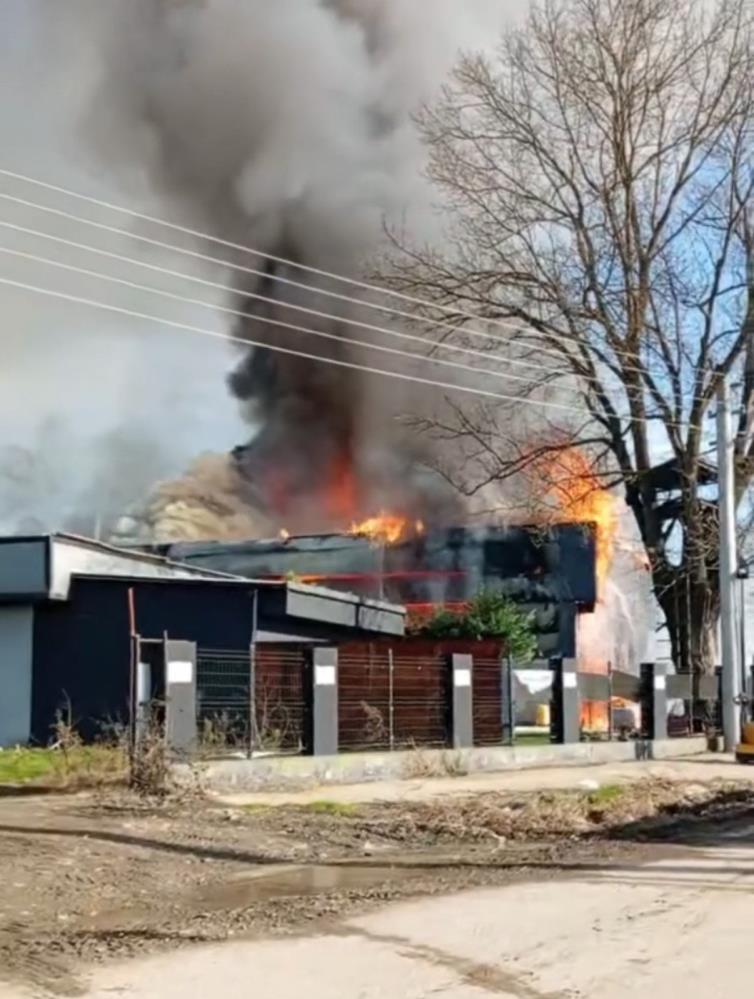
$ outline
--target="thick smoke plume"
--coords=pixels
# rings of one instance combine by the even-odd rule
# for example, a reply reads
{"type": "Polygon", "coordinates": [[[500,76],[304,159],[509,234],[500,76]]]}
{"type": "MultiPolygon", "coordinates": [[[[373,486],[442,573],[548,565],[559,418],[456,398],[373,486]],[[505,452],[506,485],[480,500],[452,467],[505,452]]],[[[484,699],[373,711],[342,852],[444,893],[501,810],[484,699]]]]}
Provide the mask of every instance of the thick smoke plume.
{"type": "MultiPolygon", "coordinates": [[[[121,5],[86,5],[87,31],[101,60],[101,74],[85,127],[108,166],[125,182],[144,175],[170,212],[202,230],[289,261],[359,278],[385,246],[385,226],[409,226],[414,235],[432,237],[437,223],[422,176],[423,154],[412,121],[412,112],[438,92],[461,48],[494,45],[506,10],[500,0],[434,0],[431,4],[390,0],[131,0],[121,5]]],[[[252,347],[244,353],[229,382],[255,431],[252,441],[233,455],[247,503],[295,530],[341,527],[349,517],[387,506],[413,516],[441,519],[458,514],[455,497],[428,470],[428,443],[412,439],[397,417],[441,406],[441,392],[252,347]]],[[[432,377],[428,366],[367,351],[344,341],[351,339],[397,342],[352,324],[356,319],[386,325],[388,317],[328,296],[327,291],[351,294],[353,289],[272,260],[210,247],[210,251],[247,270],[219,267],[223,278],[240,290],[232,296],[232,307],[248,314],[233,326],[234,336],[345,362],[432,377]],[[323,339],[275,324],[300,325],[328,335],[323,339]],[[334,318],[316,318],[293,306],[334,314],[334,318]]],[[[183,483],[162,489],[166,497],[178,493],[190,507],[183,483]]],[[[160,515],[152,509],[151,523],[159,526],[160,515]]]]}

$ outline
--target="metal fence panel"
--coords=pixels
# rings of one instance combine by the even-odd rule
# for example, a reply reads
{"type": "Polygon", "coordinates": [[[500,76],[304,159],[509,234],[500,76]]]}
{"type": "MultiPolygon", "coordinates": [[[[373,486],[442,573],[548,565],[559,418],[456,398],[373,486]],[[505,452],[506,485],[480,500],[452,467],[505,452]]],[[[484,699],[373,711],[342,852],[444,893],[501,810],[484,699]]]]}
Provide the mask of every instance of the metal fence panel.
{"type": "Polygon", "coordinates": [[[304,646],[270,645],[265,644],[255,646],[253,662],[254,672],[254,719],[253,746],[255,751],[272,752],[303,752],[306,734],[306,715],[310,701],[307,690],[307,675],[310,665],[310,649],[304,646]]]}
{"type": "Polygon", "coordinates": [[[300,752],[303,747],[307,704],[305,676],[309,661],[308,647],[266,645],[242,650],[199,648],[197,655],[197,716],[200,747],[205,755],[226,755],[230,752],[300,752]]]}
{"type": "Polygon", "coordinates": [[[342,750],[382,750],[447,746],[450,741],[450,665],[446,656],[428,657],[395,657],[391,649],[380,646],[364,646],[341,655],[339,662],[339,745],[342,750]]]}
{"type": "Polygon", "coordinates": [[[339,746],[341,750],[384,750],[394,747],[394,725],[392,688],[394,680],[394,672],[391,651],[381,649],[366,649],[363,654],[348,654],[340,657],[338,671],[339,746]]]}
{"type": "Polygon", "coordinates": [[[200,648],[197,653],[197,711],[198,735],[202,752],[210,755],[221,754],[233,751],[246,751],[250,745],[251,731],[251,674],[249,650],[223,650],[200,648]]]}
{"type": "Polygon", "coordinates": [[[446,656],[439,656],[435,658],[395,658],[394,665],[393,702],[394,712],[395,746],[407,746],[444,747],[450,744],[450,666],[446,656]]]}
{"type": "Polygon", "coordinates": [[[678,674],[669,674],[666,679],[666,685],[667,695],[669,699],[675,699],[687,701],[691,701],[694,697],[693,688],[693,676],[689,673],[680,673],[678,674]]]}
{"type": "Polygon", "coordinates": [[[641,677],[633,674],[629,674],[621,671],[616,670],[611,673],[610,677],[612,686],[612,696],[635,702],[639,702],[641,698],[643,686],[641,677]]]}
{"type": "Polygon", "coordinates": [[[578,689],[582,701],[591,702],[605,702],[610,700],[610,680],[609,676],[605,675],[585,673],[578,673],[578,689]]]}
{"type": "Polygon", "coordinates": [[[494,746],[503,744],[504,734],[503,713],[504,709],[503,672],[502,663],[497,659],[479,659],[475,658],[473,662],[472,679],[473,737],[475,746],[494,746]]]}

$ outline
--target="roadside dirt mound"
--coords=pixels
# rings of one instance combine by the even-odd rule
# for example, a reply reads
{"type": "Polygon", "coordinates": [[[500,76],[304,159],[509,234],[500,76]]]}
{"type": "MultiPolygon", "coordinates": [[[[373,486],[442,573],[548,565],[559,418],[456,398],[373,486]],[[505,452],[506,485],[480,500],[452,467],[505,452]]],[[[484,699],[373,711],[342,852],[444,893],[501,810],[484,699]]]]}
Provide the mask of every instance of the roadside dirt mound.
{"type": "Polygon", "coordinates": [[[657,780],[625,785],[607,785],[574,792],[548,792],[519,795],[493,793],[433,801],[409,806],[389,804],[360,811],[354,819],[354,827],[388,840],[418,844],[439,841],[496,841],[559,840],[570,837],[597,836],[618,837],[637,836],[684,819],[702,819],[716,811],[726,812],[754,807],[754,791],[735,784],[681,784],[674,782],[657,780]]]}

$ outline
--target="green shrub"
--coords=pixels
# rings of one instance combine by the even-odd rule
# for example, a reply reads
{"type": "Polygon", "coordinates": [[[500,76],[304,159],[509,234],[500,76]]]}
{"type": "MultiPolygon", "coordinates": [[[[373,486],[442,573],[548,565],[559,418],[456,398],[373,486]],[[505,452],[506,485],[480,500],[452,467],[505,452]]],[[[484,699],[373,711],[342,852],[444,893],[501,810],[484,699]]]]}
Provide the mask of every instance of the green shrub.
{"type": "Polygon", "coordinates": [[[509,655],[520,662],[536,658],[537,644],[533,628],[533,615],[523,611],[514,603],[502,594],[483,589],[464,608],[457,610],[440,609],[431,616],[419,623],[413,633],[417,636],[441,640],[446,639],[464,639],[477,640],[494,638],[504,641],[509,655]]]}

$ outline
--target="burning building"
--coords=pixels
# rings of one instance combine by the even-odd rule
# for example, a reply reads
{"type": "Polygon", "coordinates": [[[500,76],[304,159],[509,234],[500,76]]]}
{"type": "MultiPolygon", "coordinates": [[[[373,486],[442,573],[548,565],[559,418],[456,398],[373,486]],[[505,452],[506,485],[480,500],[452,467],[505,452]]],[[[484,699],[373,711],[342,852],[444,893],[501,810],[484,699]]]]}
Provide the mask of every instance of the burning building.
{"type": "MultiPolygon", "coordinates": [[[[422,615],[440,607],[461,607],[482,589],[502,592],[532,615],[541,657],[560,656],[577,658],[581,671],[606,673],[611,667],[637,673],[641,662],[649,659],[655,617],[648,570],[639,550],[626,541],[619,499],[603,487],[584,452],[566,448],[544,468],[531,472],[540,492],[539,523],[524,525],[449,526],[426,511],[427,521],[389,512],[371,516],[340,532],[293,536],[286,531],[268,540],[180,542],[159,546],[160,553],[201,570],[217,570],[251,578],[281,580],[288,578],[405,605],[409,611],[422,615]]],[[[599,730],[607,725],[607,705],[586,703],[583,709],[584,726],[599,730]]]]}
{"type": "Polygon", "coordinates": [[[333,534],[230,543],[183,543],[160,549],[172,559],[196,568],[217,570],[251,578],[284,580],[290,578],[404,605],[409,611],[424,612],[438,606],[463,605],[482,588],[496,589],[533,612],[542,655],[576,656],[576,621],[579,614],[593,610],[596,602],[596,538],[593,525],[555,525],[545,530],[520,527],[448,528],[400,530],[402,522],[396,517],[383,519],[379,531],[376,524],[349,534],[333,534]]]}
{"type": "MultiPolygon", "coordinates": [[[[169,215],[216,240],[191,262],[211,256],[213,278],[220,275],[240,354],[228,384],[249,424],[248,439],[231,454],[211,459],[177,482],[166,484],[117,528],[118,542],[168,545],[172,557],[255,576],[294,576],[397,599],[418,607],[465,601],[481,584],[502,587],[545,619],[543,652],[575,650],[585,664],[602,669],[608,661],[636,666],[642,656],[641,619],[621,578],[617,504],[583,453],[563,447],[558,459],[531,465],[533,509],[514,514],[503,501],[500,526],[477,527],[467,501],[449,483],[448,469],[473,460],[455,443],[415,431],[416,420],[444,421],[453,407],[431,381],[449,343],[464,344],[464,332],[448,329],[447,314],[427,307],[426,346],[390,352],[392,332],[405,332],[406,318],[394,299],[361,282],[392,244],[384,234],[406,228],[418,242],[442,238],[424,172],[425,154],[412,123],[412,112],[439,93],[459,50],[493,44],[500,18],[484,0],[434,0],[432,16],[404,0],[300,0],[295,5],[256,0],[134,0],[96,21],[101,75],[89,128],[112,171],[144,176],[169,215]],[[283,530],[294,536],[257,541],[283,530]]],[[[516,349],[507,341],[476,367],[454,368],[452,385],[477,388],[492,370],[501,375],[516,349]]],[[[537,425],[537,408],[523,405],[531,415],[530,437],[552,429],[537,425]]],[[[522,413],[511,408],[510,423],[523,426],[522,413]]],[[[538,398],[526,385],[527,403],[538,398]]]]}
{"type": "MultiPolygon", "coordinates": [[[[202,465],[202,470],[159,490],[133,517],[135,534],[146,541],[257,536],[284,526],[296,533],[334,531],[381,508],[447,525],[464,521],[463,503],[433,468],[437,450],[403,423],[400,416],[440,413],[447,401],[421,379],[434,376],[427,359],[447,332],[428,329],[427,346],[389,352],[403,321],[390,308],[395,302],[356,284],[386,249],[385,231],[408,222],[416,235],[434,230],[431,192],[423,176],[424,154],[411,114],[440,90],[462,47],[475,47],[494,37],[503,16],[483,0],[463,4],[438,0],[430,17],[399,0],[299,0],[293,5],[260,0],[135,0],[106,15],[93,10],[79,28],[94,39],[100,75],[95,99],[85,118],[86,133],[114,176],[145,178],[149,196],[164,201],[163,213],[221,241],[199,246],[232,319],[228,332],[237,343],[237,363],[227,381],[249,425],[248,439],[231,454],[202,465]],[[371,366],[392,377],[374,377],[371,366]]],[[[452,375],[463,385],[479,381],[473,370],[452,375]]]]}
{"type": "Polygon", "coordinates": [[[164,203],[161,214],[185,225],[179,238],[205,232],[210,240],[189,238],[191,259],[180,258],[183,277],[189,269],[206,270],[220,296],[206,306],[222,308],[238,353],[228,383],[249,426],[247,439],[230,454],[206,458],[180,480],[162,485],[117,527],[115,540],[141,543],[243,539],[268,536],[284,528],[297,535],[339,532],[382,511],[433,531],[470,523],[468,504],[448,482],[447,465],[464,465],[463,450],[416,431],[416,421],[448,418],[453,406],[434,381],[477,390],[492,371],[501,375],[515,348],[509,344],[472,365],[458,364],[456,333],[444,312],[431,310],[420,326],[409,306],[363,280],[394,245],[386,235],[406,228],[414,240],[441,238],[434,194],[425,176],[426,153],[412,121],[414,111],[438,95],[462,49],[493,45],[504,14],[487,0],[434,0],[432,16],[403,0],[299,0],[293,5],[260,0],[135,0],[104,14],[91,9],[77,27],[96,44],[97,94],[84,117],[86,134],[115,177],[146,182],[148,196],[164,203]],[[406,327],[425,332],[403,350],[406,327]],[[433,365],[454,363],[453,375],[433,365]]]}
{"type": "MultiPolygon", "coordinates": [[[[654,610],[648,571],[639,547],[627,542],[620,500],[602,485],[585,452],[567,447],[544,465],[535,464],[530,471],[530,489],[537,494],[536,523],[470,526],[467,512],[457,506],[419,508],[424,517],[413,517],[396,510],[359,519],[357,513],[365,513],[364,481],[353,466],[343,462],[319,479],[323,492],[308,491],[302,483],[292,502],[302,505],[313,499],[313,516],[324,501],[333,518],[337,513],[348,525],[338,532],[301,533],[284,530],[266,540],[247,535],[241,539],[166,539],[149,547],[177,561],[250,578],[293,579],[402,604],[415,613],[428,613],[434,608],[463,605],[483,588],[503,592],[533,614],[541,656],[576,656],[583,671],[606,672],[610,666],[631,672],[650,655],[654,610]]],[[[274,511],[286,510],[286,492],[281,492],[274,504],[257,493],[250,508],[258,522],[274,523],[274,511]]],[[[258,469],[257,481],[265,483],[271,471],[275,482],[275,458],[272,454],[258,469]]]]}

